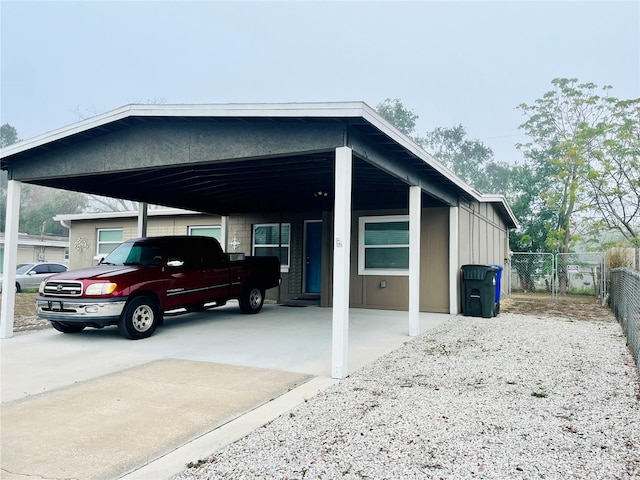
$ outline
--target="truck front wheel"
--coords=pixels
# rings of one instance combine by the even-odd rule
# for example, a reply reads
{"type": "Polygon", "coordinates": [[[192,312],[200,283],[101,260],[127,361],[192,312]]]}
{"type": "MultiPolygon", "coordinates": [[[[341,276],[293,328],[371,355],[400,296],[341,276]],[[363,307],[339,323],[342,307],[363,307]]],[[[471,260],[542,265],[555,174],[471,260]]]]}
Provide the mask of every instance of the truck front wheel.
{"type": "Polygon", "coordinates": [[[239,303],[240,311],[244,314],[255,314],[261,311],[264,301],[265,290],[257,286],[251,286],[242,293],[239,299],[239,303]]]}
{"type": "Polygon", "coordinates": [[[150,337],[153,333],[160,322],[160,310],[155,302],[151,298],[144,296],[134,298],[127,303],[118,323],[118,330],[121,335],[127,338],[135,340],[150,337]]]}

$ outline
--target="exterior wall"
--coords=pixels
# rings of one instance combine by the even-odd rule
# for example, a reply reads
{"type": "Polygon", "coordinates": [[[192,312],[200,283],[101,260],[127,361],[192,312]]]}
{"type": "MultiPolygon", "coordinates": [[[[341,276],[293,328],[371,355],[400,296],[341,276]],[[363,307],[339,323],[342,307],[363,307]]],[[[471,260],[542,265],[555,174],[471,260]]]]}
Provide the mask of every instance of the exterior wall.
{"type": "MultiPolygon", "coordinates": [[[[66,251],[68,247],[68,243],[64,237],[44,237],[43,240],[40,236],[20,234],[18,239],[17,256],[16,260],[17,264],[40,262],[53,262],[67,265],[66,251]]],[[[0,233],[0,272],[2,274],[4,254],[4,233],[0,233]]]]}
{"type": "MultiPolygon", "coordinates": [[[[253,224],[276,224],[280,222],[291,225],[290,238],[290,263],[288,272],[281,272],[281,285],[267,292],[267,300],[285,301],[301,295],[303,291],[304,255],[304,224],[306,220],[322,220],[317,215],[293,214],[281,215],[268,213],[237,216],[230,216],[227,223],[227,240],[226,251],[230,253],[243,253],[248,256],[253,254],[253,224]],[[233,244],[238,245],[234,250],[233,244]]],[[[326,258],[323,251],[323,281],[324,283],[324,265],[326,265],[326,258]]],[[[325,292],[323,284],[323,296],[325,292]]]]}
{"type": "Polygon", "coordinates": [[[43,247],[31,245],[24,246],[22,245],[18,245],[17,260],[17,264],[39,262],[52,262],[66,264],[65,255],[65,247],[59,247],[45,246],[43,247]]]}
{"type": "MultiPolygon", "coordinates": [[[[73,220],[70,232],[70,239],[69,268],[74,269],[95,265],[97,250],[97,233],[99,229],[122,228],[123,232],[123,241],[137,237],[137,217],[124,217],[111,219],[91,220],[73,220]]],[[[206,215],[171,215],[167,216],[149,216],[147,226],[147,236],[187,235],[189,227],[210,225],[218,227],[221,223],[220,216],[206,215]]]]}
{"type": "Polygon", "coordinates": [[[460,266],[467,264],[499,264],[504,266],[504,262],[508,257],[508,229],[498,213],[491,204],[467,203],[460,205],[459,214],[459,232],[460,237],[459,252],[460,266]]]}
{"type": "MultiPolygon", "coordinates": [[[[491,204],[469,203],[460,204],[459,213],[459,267],[468,264],[498,264],[506,268],[509,256],[508,229],[504,221],[496,210],[491,204]]],[[[501,281],[502,295],[506,293],[506,282],[501,281]]]]}
{"type": "MultiPolygon", "coordinates": [[[[421,243],[420,311],[448,313],[449,309],[448,273],[449,243],[449,208],[426,208],[422,210],[421,243]]],[[[370,275],[358,275],[359,218],[363,216],[391,215],[406,214],[406,211],[368,211],[366,212],[354,212],[352,220],[351,253],[350,306],[357,308],[368,308],[398,310],[408,310],[408,274],[404,276],[370,275]],[[385,282],[387,287],[381,288],[381,282],[385,282]]]]}
{"type": "MultiPolygon", "coordinates": [[[[321,219],[317,214],[254,214],[228,217],[225,252],[252,255],[253,225],[273,223],[291,224],[289,270],[282,273],[282,285],[267,292],[268,300],[285,301],[303,294],[304,254],[304,228],[306,220],[322,220],[323,228],[321,306],[331,307],[333,261],[332,257],[333,227],[332,212],[324,212],[321,219]]],[[[422,213],[421,250],[420,310],[427,312],[449,313],[449,208],[423,208],[422,213]]],[[[495,263],[503,265],[508,255],[508,229],[497,211],[489,204],[462,204],[459,209],[459,266],[471,263],[495,263]]],[[[359,218],[363,216],[406,215],[407,211],[389,210],[352,212],[350,302],[351,307],[400,310],[408,310],[408,276],[358,275],[359,218]],[[383,281],[387,287],[381,287],[383,281]]],[[[123,228],[123,239],[134,238],[137,234],[137,218],[129,218],[73,221],[70,237],[70,268],[77,268],[94,264],[97,246],[97,230],[107,228],[123,228]],[[84,238],[88,247],[80,250],[74,246],[80,238],[84,238]]],[[[148,218],[148,236],[187,234],[189,226],[220,225],[220,217],[200,215],[173,215],[148,218]]]]}

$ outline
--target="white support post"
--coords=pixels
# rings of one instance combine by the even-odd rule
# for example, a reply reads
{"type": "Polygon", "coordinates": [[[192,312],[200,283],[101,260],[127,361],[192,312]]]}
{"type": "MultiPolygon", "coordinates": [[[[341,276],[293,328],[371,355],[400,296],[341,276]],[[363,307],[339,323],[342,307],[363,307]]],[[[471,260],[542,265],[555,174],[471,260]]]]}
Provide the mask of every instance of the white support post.
{"type": "Polygon", "coordinates": [[[450,207],[449,210],[449,295],[450,301],[449,310],[450,314],[459,314],[459,290],[458,286],[459,278],[459,207],[450,207]]]}
{"type": "Polygon", "coordinates": [[[347,147],[338,147],[335,153],[335,178],[334,182],[335,190],[334,215],[333,262],[333,297],[332,320],[332,377],[338,379],[345,378],[348,373],[348,340],[349,318],[349,306],[351,231],[352,160],[352,150],[347,147]]]}
{"type": "Polygon", "coordinates": [[[421,201],[422,191],[419,186],[410,186],[409,191],[409,336],[415,336],[419,335],[420,321],[420,254],[421,232],[421,201]]]}
{"type": "Polygon", "coordinates": [[[142,237],[146,237],[147,233],[148,215],[148,204],[145,202],[138,202],[138,215],[137,234],[138,238],[142,237]]]}
{"type": "Polygon", "coordinates": [[[5,229],[5,236],[3,270],[2,299],[2,305],[0,313],[0,338],[9,338],[13,336],[15,305],[15,289],[18,242],[19,214],[21,187],[21,182],[9,179],[7,191],[7,205],[5,229]]]}
{"type": "Polygon", "coordinates": [[[228,252],[228,221],[229,217],[227,216],[222,216],[220,217],[221,223],[221,236],[220,243],[224,252],[228,252]]]}

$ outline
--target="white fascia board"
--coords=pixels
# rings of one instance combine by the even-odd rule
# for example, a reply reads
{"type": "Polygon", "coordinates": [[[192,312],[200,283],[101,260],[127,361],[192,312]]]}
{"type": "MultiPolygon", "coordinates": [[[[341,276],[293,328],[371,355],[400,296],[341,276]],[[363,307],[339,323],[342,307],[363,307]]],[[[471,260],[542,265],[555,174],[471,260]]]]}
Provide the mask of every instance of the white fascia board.
{"type": "Polygon", "coordinates": [[[24,151],[88,130],[130,116],[131,105],[127,105],[119,108],[60,128],[16,143],[4,148],[0,149],[0,159],[24,151]]]}
{"type": "Polygon", "coordinates": [[[302,117],[306,118],[311,117],[357,117],[361,115],[364,103],[360,102],[308,102],[306,103],[266,103],[244,104],[175,104],[171,105],[161,104],[130,105],[131,109],[130,116],[207,117],[302,117]]]}
{"type": "Polygon", "coordinates": [[[18,246],[34,246],[57,247],[65,247],[65,248],[69,246],[69,241],[51,241],[47,240],[43,241],[33,240],[24,240],[18,239],[18,246]]]}
{"type": "MultiPolygon", "coordinates": [[[[139,215],[137,210],[135,211],[96,212],[90,213],[68,214],[60,214],[53,217],[54,221],[66,221],[89,220],[98,220],[120,218],[135,218],[139,215]]],[[[184,215],[196,215],[215,216],[217,215],[195,211],[176,209],[150,209],[147,214],[150,216],[161,216],[184,215]]]]}
{"type": "MultiPolygon", "coordinates": [[[[18,238],[18,247],[33,246],[56,247],[65,248],[69,246],[69,241],[62,241],[46,240],[42,241],[31,239],[22,239],[18,238]]],[[[0,238],[0,246],[4,246],[5,242],[5,237],[0,238]]]]}
{"type": "Polygon", "coordinates": [[[520,228],[519,223],[511,208],[506,199],[503,195],[499,195],[493,194],[494,195],[486,194],[482,194],[479,201],[483,203],[497,203],[501,204],[510,217],[514,224],[516,229],[520,228]]]}

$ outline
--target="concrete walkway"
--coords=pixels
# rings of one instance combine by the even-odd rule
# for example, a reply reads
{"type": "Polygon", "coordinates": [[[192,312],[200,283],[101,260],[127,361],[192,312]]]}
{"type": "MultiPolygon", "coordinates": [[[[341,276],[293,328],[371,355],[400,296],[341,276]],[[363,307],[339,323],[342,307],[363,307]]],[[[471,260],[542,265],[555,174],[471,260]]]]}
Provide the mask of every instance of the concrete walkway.
{"type": "MultiPolygon", "coordinates": [[[[151,338],[138,341],[124,340],[113,326],[103,330],[87,329],[79,334],[65,335],[52,330],[20,335],[1,341],[2,379],[2,458],[0,479],[19,479],[34,475],[51,476],[63,471],[67,477],[106,479],[165,479],[184,469],[186,463],[197,460],[238,439],[335,383],[331,377],[331,310],[315,307],[302,308],[266,305],[260,315],[246,316],[239,313],[234,304],[222,308],[200,313],[169,317],[151,338]],[[64,440],[51,441],[52,428],[62,438],[71,438],[85,450],[106,451],[105,444],[145,442],[145,450],[136,457],[130,458],[116,452],[98,461],[102,469],[86,458],[70,471],[70,460],[62,455],[64,440]],[[31,409],[46,413],[38,416],[40,424],[20,424],[31,409]],[[104,415],[104,410],[117,412],[123,403],[130,409],[121,415],[129,421],[120,424],[117,416],[104,415]],[[80,428],[70,419],[61,422],[69,410],[92,428],[80,428]],[[149,436],[148,418],[153,417],[164,428],[149,436]],[[18,457],[23,471],[10,469],[4,460],[18,457]],[[17,433],[28,428],[30,432],[27,449],[17,433]],[[52,452],[48,465],[40,465],[36,458],[52,452]],[[71,400],[76,402],[65,411],[53,408],[71,400]],[[136,397],[143,402],[136,407],[136,397]]],[[[350,314],[349,353],[349,372],[354,371],[408,341],[408,314],[404,312],[353,309],[350,314]]],[[[421,314],[421,332],[448,320],[449,315],[421,314]]]]}

